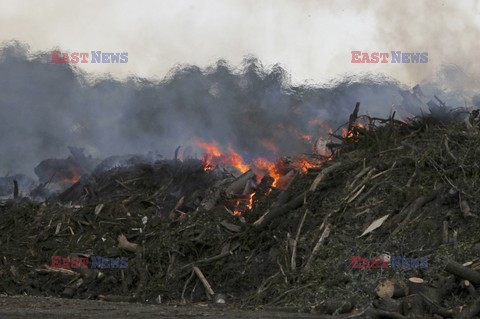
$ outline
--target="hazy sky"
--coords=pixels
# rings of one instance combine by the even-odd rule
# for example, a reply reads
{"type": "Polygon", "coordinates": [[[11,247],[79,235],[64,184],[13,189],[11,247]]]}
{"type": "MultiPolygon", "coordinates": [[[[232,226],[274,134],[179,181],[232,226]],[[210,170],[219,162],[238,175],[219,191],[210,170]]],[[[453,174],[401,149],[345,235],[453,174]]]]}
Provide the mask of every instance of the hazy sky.
{"type": "Polygon", "coordinates": [[[67,2],[60,0],[28,1],[19,0],[0,0],[0,42],[16,39],[29,44],[32,52],[57,48],[67,51],[88,52],[95,50],[107,52],[128,52],[129,61],[125,64],[87,64],[80,66],[89,72],[102,73],[107,71],[120,78],[133,74],[142,76],[163,78],[175,64],[194,64],[202,67],[210,65],[221,58],[237,66],[245,55],[253,54],[267,65],[279,63],[290,72],[294,81],[323,82],[344,73],[382,72],[407,83],[413,83],[426,77],[442,63],[455,63],[477,74],[480,70],[478,59],[480,48],[480,0],[446,1],[352,1],[290,0],[136,0],[129,1],[115,0],[67,2]],[[369,52],[399,50],[406,52],[429,52],[428,64],[351,64],[351,50],[360,50],[369,52]]]}

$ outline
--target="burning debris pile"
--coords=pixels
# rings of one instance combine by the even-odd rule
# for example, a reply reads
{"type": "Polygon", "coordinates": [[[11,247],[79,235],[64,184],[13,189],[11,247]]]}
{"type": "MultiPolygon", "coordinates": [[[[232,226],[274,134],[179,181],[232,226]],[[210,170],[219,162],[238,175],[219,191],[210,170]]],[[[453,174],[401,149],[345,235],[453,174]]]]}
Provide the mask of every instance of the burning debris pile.
{"type": "MultiPolygon", "coordinates": [[[[472,318],[480,311],[477,293],[480,277],[479,169],[477,163],[480,153],[480,123],[474,112],[464,121],[431,117],[401,121],[392,116],[386,119],[360,116],[358,103],[343,132],[330,132],[335,141],[319,140],[314,147],[323,151],[302,159],[284,158],[273,164],[226,167],[195,159],[135,162],[131,165],[104,169],[93,169],[54,200],[39,203],[23,198],[0,202],[0,243],[3,253],[0,271],[0,292],[9,294],[52,295],[77,298],[150,302],[192,302],[212,300],[218,303],[230,302],[248,306],[290,306],[302,311],[333,315],[350,313],[350,317],[383,317],[392,318],[442,316],[472,318]],[[114,258],[126,258],[127,264],[115,264],[114,258]]],[[[212,148],[208,151],[220,156],[219,151],[212,148]]],[[[232,156],[240,156],[231,149],[232,156]]]]}

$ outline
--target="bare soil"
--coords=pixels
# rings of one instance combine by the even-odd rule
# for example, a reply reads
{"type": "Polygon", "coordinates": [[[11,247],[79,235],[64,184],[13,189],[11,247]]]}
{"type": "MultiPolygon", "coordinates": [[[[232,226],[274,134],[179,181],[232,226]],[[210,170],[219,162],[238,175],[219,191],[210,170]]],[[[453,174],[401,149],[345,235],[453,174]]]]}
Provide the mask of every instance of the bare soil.
{"type": "Polygon", "coordinates": [[[293,309],[275,310],[243,310],[229,306],[222,308],[217,308],[205,303],[200,303],[186,306],[170,305],[150,305],[137,303],[115,302],[106,302],[94,300],[66,299],[50,297],[15,296],[2,296],[0,299],[0,318],[6,318],[10,319],[21,318],[30,318],[35,317],[35,319],[52,318],[60,319],[63,318],[103,318],[101,319],[111,318],[230,318],[318,318],[311,314],[299,313],[295,313],[293,309]]]}

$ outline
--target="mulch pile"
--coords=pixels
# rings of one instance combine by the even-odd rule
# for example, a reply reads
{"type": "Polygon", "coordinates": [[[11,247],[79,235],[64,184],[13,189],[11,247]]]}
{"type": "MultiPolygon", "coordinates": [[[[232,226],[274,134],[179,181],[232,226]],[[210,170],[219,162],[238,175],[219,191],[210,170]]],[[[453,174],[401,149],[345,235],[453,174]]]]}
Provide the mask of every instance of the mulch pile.
{"type": "Polygon", "coordinates": [[[38,203],[25,198],[0,202],[0,245],[2,252],[0,272],[0,292],[11,295],[18,294],[58,296],[91,299],[153,302],[218,300],[219,293],[226,297],[227,302],[247,306],[280,306],[337,317],[403,318],[408,317],[454,317],[471,318],[480,312],[480,299],[476,291],[480,286],[480,221],[478,217],[480,184],[480,131],[476,116],[472,114],[467,122],[426,117],[407,122],[356,116],[350,123],[350,134],[340,143],[329,145],[335,152],[332,160],[325,161],[321,167],[297,174],[286,189],[272,188],[271,192],[256,197],[252,210],[246,209],[241,217],[231,214],[238,199],[236,189],[243,189],[252,172],[239,175],[227,170],[204,171],[200,160],[142,163],[96,173],[81,180],[54,200],[38,203]],[[93,256],[128,258],[128,268],[102,269],[82,268],[63,269],[51,267],[51,256],[87,258],[93,256]],[[414,267],[410,264],[392,268],[394,256],[428,259],[428,267],[414,267]],[[372,258],[387,258],[387,268],[375,267],[372,258]],[[362,268],[352,268],[352,256],[360,256],[362,268]],[[204,287],[205,280],[211,287],[210,291],[204,287]]]}

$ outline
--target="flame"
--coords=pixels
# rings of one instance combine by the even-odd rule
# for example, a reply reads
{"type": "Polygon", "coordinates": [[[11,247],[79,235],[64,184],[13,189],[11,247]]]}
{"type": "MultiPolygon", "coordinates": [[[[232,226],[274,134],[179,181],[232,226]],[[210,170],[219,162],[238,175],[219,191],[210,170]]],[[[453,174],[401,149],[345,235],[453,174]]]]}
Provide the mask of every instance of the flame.
{"type": "Polygon", "coordinates": [[[228,150],[232,157],[232,166],[234,167],[242,173],[243,173],[247,172],[250,168],[250,166],[246,164],[243,163],[243,159],[229,144],[228,149],[228,150]]]}
{"type": "Polygon", "coordinates": [[[347,128],[342,128],[342,137],[345,139],[351,139],[356,143],[358,142],[358,138],[360,135],[360,133],[354,129],[357,128],[365,129],[365,125],[361,123],[355,122],[352,123],[352,128],[349,130],[345,129],[347,128]]]}
{"type": "MultiPolygon", "coordinates": [[[[296,171],[290,167],[289,173],[285,174],[285,170],[289,165],[293,165],[297,170],[303,173],[308,172],[308,168],[319,167],[320,163],[309,160],[305,157],[286,163],[280,158],[276,161],[272,161],[272,159],[260,157],[254,158],[251,163],[245,163],[241,155],[235,151],[231,145],[227,146],[230,158],[230,164],[240,172],[244,173],[250,170],[254,173],[257,183],[260,183],[263,177],[268,174],[272,179],[271,187],[282,188],[286,187],[293,177],[291,173],[296,171]]],[[[256,192],[252,192],[247,198],[235,200],[235,207],[233,210],[233,215],[241,217],[244,210],[239,206],[241,205],[248,210],[252,210],[254,202],[253,198],[256,192]]],[[[214,156],[222,157],[222,153],[216,143],[206,143],[196,139],[195,142],[197,146],[207,151],[214,156]]],[[[276,149],[274,144],[270,141],[265,140],[261,143],[266,147],[276,149]]],[[[205,163],[204,169],[207,171],[216,169],[210,163],[205,163]]],[[[302,138],[311,141],[313,137],[306,135],[302,135],[302,138]]],[[[266,195],[271,194],[272,188],[267,191],[266,195]]]]}
{"type": "MultiPolygon", "coordinates": [[[[255,166],[260,169],[267,171],[269,176],[273,178],[272,186],[277,188],[277,184],[279,177],[280,179],[281,175],[278,171],[279,169],[280,161],[276,163],[274,163],[268,160],[259,157],[255,163],[255,166]]],[[[264,177],[262,175],[260,179],[264,177]]]]}
{"type": "MultiPolygon", "coordinates": [[[[235,202],[235,206],[236,206],[240,205],[241,201],[247,202],[246,203],[245,207],[249,210],[252,210],[253,206],[253,198],[255,194],[255,192],[254,192],[250,194],[248,199],[236,200],[235,202]]],[[[242,216],[242,212],[240,210],[236,209],[235,208],[233,212],[235,216],[242,216]]]]}
{"type": "MultiPolygon", "coordinates": [[[[208,144],[210,143],[203,142],[196,138],[195,143],[198,147],[206,150],[208,154],[210,154],[214,156],[218,156],[222,155],[220,150],[217,146],[215,140],[213,144],[208,144]]],[[[204,166],[204,170],[207,171],[212,171],[216,168],[212,165],[210,161],[208,161],[204,166]]]]}
{"type": "Polygon", "coordinates": [[[255,194],[255,192],[254,192],[252,193],[251,193],[249,197],[248,204],[246,205],[247,209],[251,210],[253,206],[253,197],[255,194]]]}
{"type": "Polygon", "coordinates": [[[322,166],[318,163],[317,163],[310,161],[305,158],[300,158],[294,162],[294,164],[298,169],[304,173],[307,173],[309,168],[316,168],[322,166]]]}
{"type": "Polygon", "coordinates": [[[78,182],[79,181],[81,177],[76,170],[73,170],[72,175],[73,175],[72,177],[68,177],[61,180],[62,183],[70,183],[74,184],[78,182]]]}
{"type": "Polygon", "coordinates": [[[353,132],[351,130],[349,131],[348,132],[347,128],[342,128],[342,136],[344,139],[353,137],[353,132]]]}
{"type": "MultiPolygon", "coordinates": [[[[240,216],[238,217],[242,216],[242,212],[236,208],[235,208],[233,212],[235,216],[240,216]]],[[[239,203],[240,205],[240,200],[236,200],[235,203],[235,207],[238,207],[239,203]]]]}
{"type": "MultiPolygon", "coordinates": [[[[206,151],[211,156],[218,157],[222,157],[223,163],[227,164],[223,159],[224,155],[228,157],[228,164],[237,169],[239,172],[244,173],[250,170],[254,173],[258,185],[267,173],[273,180],[270,188],[265,189],[262,187],[255,190],[262,191],[262,195],[268,195],[276,188],[283,188],[287,187],[298,173],[307,173],[309,169],[321,167],[324,162],[333,160],[333,153],[335,149],[335,144],[329,144],[332,140],[327,138],[327,133],[338,138],[338,131],[334,131],[329,125],[328,121],[320,119],[313,119],[307,122],[310,125],[315,125],[315,128],[309,127],[308,133],[315,131],[315,137],[307,134],[294,127],[286,127],[283,123],[279,123],[277,126],[289,132],[299,140],[305,141],[312,146],[314,153],[316,157],[312,159],[306,156],[296,158],[290,161],[285,158],[278,158],[278,162],[274,162],[270,159],[261,157],[252,158],[252,162],[245,162],[241,155],[235,151],[231,144],[227,147],[229,154],[222,154],[216,142],[208,143],[195,139],[195,144],[206,151]]],[[[345,139],[350,139],[356,143],[360,140],[361,129],[366,129],[366,124],[358,122],[363,118],[357,118],[357,121],[350,123],[350,129],[344,128],[341,129],[341,136],[345,139]]],[[[242,216],[246,210],[252,210],[254,202],[255,191],[250,194],[246,194],[240,199],[235,200],[233,212],[235,216],[242,216]]],[[[266,139],[262,139],[257,141],[266,149],[275,154],[279,154],[277,145],[274,144],[272,140],[266,139]]],[[[215,165],[212,165],[212,160],[208,160],[204,165],[205,171],[210,171],[215,169],[215,165]]]]}
{"type": "Polygon", "coordinates": [[[221,151],[219,149],[216,145],[217,143],[216,144],[215,140],[213,144],[206,143],[201,141],[197,139],[195,139],[195,142],[197,146],[204,149],[209,153],[213,154],[215,156],[219,156],[221,155],[221,151]]]}
{"type": "MultiPolygon", "coordinates": [[[[236,168],[239,172],[244,173],[251,169],[254,173],[258,184],[267,173],[273,180],[272,185],[274,187],[284,187],[283,183],[279,183],[281,177],[283,176],[282,171],[282,166],[283,164],[281,160],[275,162],[270,159],[259,157],[255,158],[251,163],[245,163],[241,155],[235,151],[231,145],[228,146],[228,151],[231,157],[231,165],[236,168]]],[[[197,146],[206,150],[214,156],[221,156],[222,154],[216,143],[206,143],[197,139],[195,142],[197,146]]],[[[305,174],[309,168],[318,167],[319,164],[308,160],[305,158],[300,158],[292,164],[305,174]]],[[[204,166],[205,171],[209,171],[214,170],[214,166],[209,163],[204,166]]],[[[271,141],[264,140],[261,144],[268,145],[272,148],[275,147],[271,141]]],[[[302,135],[302,138],[311,141],[312,137],[308,135],[302,135]]],[[[250,197],[253,198],[253,193],[250,197]]],[[[238,214],[242,214],[239,211],[238,214]]]]}
{"type": "Polygon", "coordinates": [[[204,167],[204,171],[212,171],[216,168],[210,164],[206,164],[204,167]]]}

